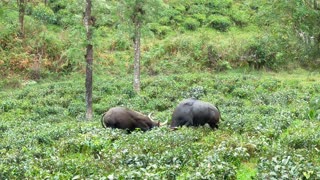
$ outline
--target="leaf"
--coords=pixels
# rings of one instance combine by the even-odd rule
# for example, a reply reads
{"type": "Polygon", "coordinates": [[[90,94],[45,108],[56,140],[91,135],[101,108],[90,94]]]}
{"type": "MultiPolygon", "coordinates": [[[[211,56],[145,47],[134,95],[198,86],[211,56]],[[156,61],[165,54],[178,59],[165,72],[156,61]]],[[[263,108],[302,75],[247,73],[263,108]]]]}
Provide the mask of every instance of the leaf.
{"type": "Polygon", "coordinates": [[[286,173],[282,175],[281,178],[284,179],[289,179],[289,175],[286,173]]]}
{"type": "Polygon", "coordinates": [[[309,119],[314,119],[316,115],[315,110],[313,109],[311,109],[308,114],[309,119]]]}
{"type": "Polygon", "coordinates": [[[313,171],[309,171],[307,172],[303,172],[303,175],[307,178],[305,179],[309,179],[311,175],[312,173],[313,175],[313,171]]]}
{"type": "Polygon", "coordinates": [[[269,174],[272,176],[277,177],[277,173],[273,171],[272,170],[269,174]]]}
{"type": "Polygon", "coordinates": [[[115,179],[114,175],[113,174],[109,174],[111,175],[108,175],[108,179],[111,180],[115,179]]]}
{"type": "Polygon", "coordinates": [[[282,160],[282,164],[285,165],[287,165],[291,157],[292,156],[288,156],[287,158],[282,160]]]}
{"type": "Polygon", "coordinates": [[[73,177],[72,180],[75,180],[80,179],[80,175],[77,175],[73,177]]]}

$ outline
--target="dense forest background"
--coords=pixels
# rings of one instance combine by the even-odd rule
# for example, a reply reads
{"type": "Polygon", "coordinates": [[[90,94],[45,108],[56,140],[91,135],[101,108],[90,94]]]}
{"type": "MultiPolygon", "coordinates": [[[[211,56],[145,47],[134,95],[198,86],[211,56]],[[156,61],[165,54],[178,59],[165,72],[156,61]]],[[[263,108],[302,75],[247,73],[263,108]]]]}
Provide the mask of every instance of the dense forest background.
{"type": "MultiPolygon", "coordinates": [[[[143,12],[142,17],[141,36],[142,74],[150,75],[187,72],[208,71],[215,70],[220,71],[240,67],[272,70],[276,71],[300,67],[307,68],[319,68],[320,62],[320,18],[319,1],[315,0],[280,1],[229,0],[217,1],[206,0],[132,1],[93,0],[92,5],[95,24],[93,29],[94,61],[94,71],[118,75],[132,73],[133,69],[133,33],[132,16],[134,9],[132,3],[142,3],[143,12]]],[[[81,0],[35,0],[17,1],[1,0],[0,5],[0,75],[8,81],[15,80],[17,76],[26,79],[38,79],[57,76],[84,71],[85,65],[84,57],[86,41],[83,20],[85,3],[81,0]],[[19,9],[23,6],[25,11],[24,16],[23,33],[19,19],[19,9]]]]}

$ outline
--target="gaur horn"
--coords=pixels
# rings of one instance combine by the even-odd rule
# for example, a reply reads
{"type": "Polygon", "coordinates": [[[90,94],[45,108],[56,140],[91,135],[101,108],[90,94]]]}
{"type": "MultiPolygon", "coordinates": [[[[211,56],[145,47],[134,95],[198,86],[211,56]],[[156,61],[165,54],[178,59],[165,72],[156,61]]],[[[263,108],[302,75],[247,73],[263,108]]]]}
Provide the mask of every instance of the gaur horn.
{"type": "Polygon", "coordinates": [[[167,124],[168,122],[168,117],[167,120],[165,122],[161,123],[160,122],[160,126],[163,126],[167,124]]]}
{"type": "Polygon", "coordinates": [[[152,111],[150,114],[149,112],[148,118],[152,121],[154,121],[152,117],[151,118],[152,111]]]}

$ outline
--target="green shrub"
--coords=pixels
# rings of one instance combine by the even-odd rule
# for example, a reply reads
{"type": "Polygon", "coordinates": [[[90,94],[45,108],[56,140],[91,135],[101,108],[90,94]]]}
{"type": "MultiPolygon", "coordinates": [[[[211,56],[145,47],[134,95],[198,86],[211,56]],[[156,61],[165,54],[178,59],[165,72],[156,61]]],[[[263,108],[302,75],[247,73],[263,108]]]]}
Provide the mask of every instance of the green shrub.
{"type": "Polygon", "coordinates": [[[242,161],[246,161],[250,158],[250,154],[248,153],[248,149],[245,147],[240,146],[238,147],[234,147],[236,146],[232,143],[234,142],[226,142],[222,141],[219,145],[214,147],[213,150],[213,152],[219,155],[223,160],[232,164],[237,167],[239,167],[242,161]],[[228,144],[229,143],[231,144],[228,144]]]}
{"type": "Polygon", "coordinates": [[[236,177],[236,168],[231,164],[227,162],[222,160],[219,156],[215,155],[211,155],[202,160],[202,161],[198,162],[198,166],[192,169],[190,169],[179,177],[179,178],[184,179],[223,179],[229,180],[237,178],[236,177]]]}
{"type": "Polygon", "coordinates": [[[206,91],[204,87],[200,86],[194,86],[196,87],[188,88],[190,89],[186,92],[182,92],[183,95],[181,95],[185,98],[192,98],[199,99],[205,95],[206,95],[206,91]]]}
{"type": "Polygon", "coordinates": [[[248,61],[249,66],[255,69],[268,68],[276,70],[280,67],[284,65],[289,63],[289,61],[285,59],[290,57],[290,53],[287,52],[287,47],[286,46],[288,39],[280,39],[284,37],[278,37],[274,35],[266,35],[262,37],[257,37],[256,40],[247,47],[246,48],[244,55],[246,58],[247,63],[248,61]]]}
{"type": "Polygon", "coordinates": [[[208,6],[216,9],[223,8],[227,8],[227,9],[231,7],[232,6],[232,2],[234,1],[231,0],[222,0],[218,1],[213,1],[209,3],[208,2],[208,6]]]}
{"type": "Polygon", "coordinates": [[[195,30],[200,26],[200,21],[199,23],[196,19],[189,17],[185,19],[184,23],[184,27],[188,30],[194,31],[195,30]]]}
{"type": "Polygon", "coordinates": [[[252,10],[248,4],[244,3],[233,3],[231,7],[228,11],[228,14],[230,14],[230,17],[235,24],[236,25],[243,28],[244,27],[248,26],[250,23],[252,13],[253,14],[252,10]]]}
{"type": "Polygon", "coordinates": [[[73,102],[75,103],[71,103],[68,107],[68,109],[69,115],[70,115],[74,117],[76,117],[84,113],[85,111],[85,107],[83,107],[83,103],[77,102],[73,102]]]}
{"type": "Polygon", "coordinates": [[[20,107],[21,103],[21,102],[14,99],[7,98],[9,99],[2,101],[0,101],[0,112],[9,112],[10,110],[14,110],[20,107]]]}
{"type": "Polygon", "coordinates": [[[252,91],[253,91],[252,87],[248,86],[244,86],[244,87],[235,88],[232,92],[232,95],[235,97],[244,98],[244,99],[248,98],[252,96],[252,91]]]}
{"type": "Polygon", "coordinates": [[[310,100],[309,107],[308,117],[311,119],[313,119],[320,120],[320,96],[316,96],[314,97],[310,100]]]}
{"type": "Polygon", "coordinates": [[[211,28],[215,29],[219,31],[225,32],[229,30],[228,29],[232,26],[232,23],[229,17],[220,15],[210,15],[207,19],[207,26],[211,28]]]}
{"type": "Polygon", "coordinates": [[[311,121],[305,121],[297,120],[291,123],[291,124],[281,136],[281,140],[283,144],[287,144],[290,147],[296,149],[307,149],[311,152],[314,149],[320,148],[320,132],[319,123],[311,121]]]}
{"type": "Polygon", "coordinates": [[[258,179],[319,179],[320,177],[320,171],[319,167],[312,163],[308,161],[301,155],[294,153],[290,154],[285,153],[277,155],[269,159],[267,158],[260,158],[257,169],[258,169],[257,178],[258,179]]]}
{"type": "Polygon", "coordinates": [[[49,7],[44,5],[44,4],[41,3],[37,5],[32,11],[32,16],[33,16],[37,19],[42,21],[46,23],[50,23],[53,24],[57,22],[57,20],[54,13],[49,7]]]}
{"type": "Polygon", "coordinates": [[[172,31],[170,27],[169,26],[165,26],[157,23],[149,23],[148,25],[150,30],[158,37],[160,38],[164,38],[167,35],[172,31]]]}
{"type": "Polygon", "coordinates": [[[219,71],[222,71],[231,70],[232,68],[229,62],[225,60],[219,60],[218,63],[215,68],[219,71]]]}
{"type": "Polygon", "coordinates": [[[116,51],[114,50],[120,51],[124,51],[130,49],[131,45],[131,42],[127,39],[129,39],[126,35],[119,33],[118,33],[114,35],[111,42],[109,43],[110,45],[109,50],[116,51]]]}
{"type": "MultiPolygon", "coordinates": [[[[15,23],[17,22],[12,19],[12,23],[6,23],[6,21],[2,21],[1,19],[0,24],[0,45],[1,49],[5,50],[9,50],[13,48],[14,46],[14,38],[16,37],[18,32],[16,30],[18,27],[18,23],[15,23]]],[[[5,19],[9,19],[7,21],[10,21],[11,17],[6,17],[0,16],[1,17],[5,19]]],[[[12,15],[12,12],[6,12],[10,15],[8,15],[6,16],[12,15]]],[[[1,62],[0,60],[0,65],[5,62],[1,62]]],[[[14,15],[16,15],[15,13],[14,15]]]]}
{"type": "Polygon", "coordinates": [[[198,13],[194,13],[192,16],[193,18],[197,20],[200,24],[201,25],[203,25],[205,23],[206,19],[206,15],[204,14],[202,13],[204,12],[200,12],[198,13]]]}

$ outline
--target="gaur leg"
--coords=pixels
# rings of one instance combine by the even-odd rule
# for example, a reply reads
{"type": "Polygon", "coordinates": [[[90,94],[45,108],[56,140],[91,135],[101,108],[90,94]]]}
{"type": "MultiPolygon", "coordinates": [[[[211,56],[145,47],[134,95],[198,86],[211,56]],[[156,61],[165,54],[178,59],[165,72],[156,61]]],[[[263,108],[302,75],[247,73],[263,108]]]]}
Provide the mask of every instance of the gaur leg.
{"type": "Polygon", "coordinates": [[[191,117],[180,117],[178,121],[178,123],[179,121],[178,126],[192,126],[193,125],[193,121],[191,117]]]}

